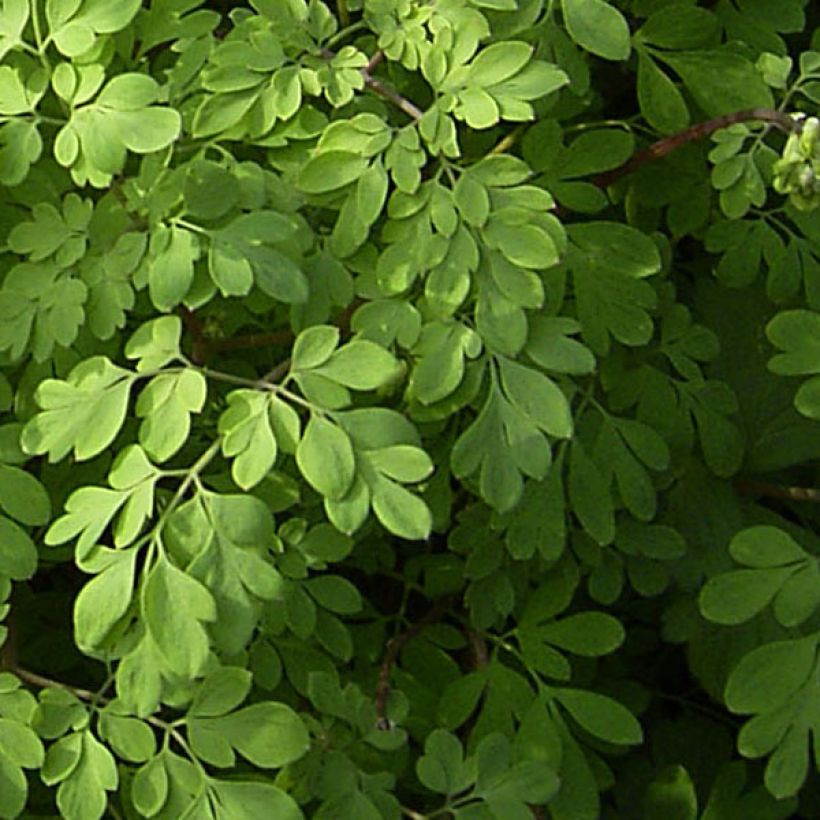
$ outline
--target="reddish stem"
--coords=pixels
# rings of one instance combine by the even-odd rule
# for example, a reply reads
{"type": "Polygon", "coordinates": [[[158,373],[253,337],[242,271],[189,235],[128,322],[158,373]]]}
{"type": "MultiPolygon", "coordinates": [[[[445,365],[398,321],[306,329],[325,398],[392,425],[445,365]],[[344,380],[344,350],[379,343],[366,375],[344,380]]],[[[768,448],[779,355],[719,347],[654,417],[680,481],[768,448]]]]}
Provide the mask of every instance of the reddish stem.
{"type": "Polygon", "coordinates": [[[428,626],[440,620],[446,614],[452,603],[452,598],[448,597],[439,600],[424,616],[407,630],[388,641],[377,680],[375,699],[377,719],[377,726],[382,729],[387,729],[389,725],[386,716],[387,701],[390,690],[390,675],[402,648],[428,626]]]}
{"type": "Polygon", "coordinates": [[[644,164],[661,158],[686,144],[702,139],[721,129],[743,122],[756,120],[770,123],[788,134],[801,129],[801,122],[782,112],[766,108],[752,108],[728,114],[698,123],[685,130],[657,141],[635,154],[621,166],[593,177],[592,182],[599,187],[606,188],[622,177],[631,173],[644,164]]]}

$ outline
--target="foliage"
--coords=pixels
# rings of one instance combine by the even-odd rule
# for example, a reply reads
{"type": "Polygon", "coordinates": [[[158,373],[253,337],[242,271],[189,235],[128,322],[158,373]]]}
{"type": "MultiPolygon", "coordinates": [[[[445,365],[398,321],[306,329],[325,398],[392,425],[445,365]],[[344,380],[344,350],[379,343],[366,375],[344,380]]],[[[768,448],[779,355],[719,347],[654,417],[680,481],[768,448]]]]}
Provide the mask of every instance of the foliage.
{"type": "Polygon", "coordinates": [[[246,4],[188,0],[0,0],[0,705],[0,817],[292,819],[486,818],[751,820],[820,816],[820,551],[817,477],[820,361],[820,21],[808,0],[345,0],[249,0],[246,4]]]}

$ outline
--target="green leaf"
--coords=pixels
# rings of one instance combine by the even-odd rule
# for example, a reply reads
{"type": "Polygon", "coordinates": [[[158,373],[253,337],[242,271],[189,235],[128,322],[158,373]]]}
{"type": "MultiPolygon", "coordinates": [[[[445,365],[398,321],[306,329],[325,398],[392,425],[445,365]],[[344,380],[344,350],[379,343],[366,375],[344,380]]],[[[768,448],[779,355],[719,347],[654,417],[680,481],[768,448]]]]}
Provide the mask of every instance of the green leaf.
{"type": "Polygon", "coordinates": [[[785,352],[774,356],[769,363],[769,369],[780,375],[799,375],[820,373],[820,315],[809,310],[791,310],[781,312],[768,323],[766,333],[773,345],[785,352]]]}
{"type": "Polygon", "coordinates": [[[701,591],[699,602],[701,611],[705,617],[714,622],[726,625],[735,625],[747,621],[763,610],[771,601],[780,588],[795,570],[789,566],[784,568],[760,570],[756,569],[734,571],[716,576],[708,581],[701,591]]]}
{"type": "Polygon", "coordinates": [[[573,320],[561,317],[535,317],[530,323],[530,332],[525,350],[530,357],[544,369],[556,372],[581,375],[593,372],[595,368],[595,358],[588,348],[569,336],[580,331],[580,326],[573,320]]]}
{"type": "Polygon", "coordinates": [[[188,724],[192,746],[202,758],[218,766],[234,765],[233,752],[224,759],[213,754],[208,744],[208,738],[220,738],[221,743],[228,744],[254,765],[264,768],[279,768],[301,758],[308,750],[310,743],[308,732],[299,716],[289,707],[282,703],[265,702],[252,705],[226,715],[215,717],[188,717],[188,724]]]}
{"type": "Polygon", "coordinates": [[[708,117],[714,117],[744,109],[758,107],[770,108],[773,103],[771,91],[748,58],[729,50],[704,50],[687,52],[658,52],[658,57],[671,66],[680,77],[698,105],[708,117]]]}
{"type": "Polygon", "coordinates": [[[605,0],[562,0],[562,8],[565,24],[570,35],[575,42],[584,49],[605,59],[621,61],[627,59],[631,51],[629,27],[626,20],[620,12],[605,0]]]}
{"type": "Polygon", "coordinates": [[[683,130],[690,124],[689,112],[685,100],[675,83],[658,67],[657,63],[641,49],[638,53],[638,67],[637,90],[641,111],[649,124],[663,134],[674,134],[683,130]]]}
{"type": "Polygon", "coordinates": [[[487,684],[486,677],[482,672],[471,672],[452,681],[446,686],[441,694],[437,709],[437,720],[445,729],[454,730],[466,722],[474,711],[487,684]]]}
{"type": "Polygon", "coordinates": [[[4,517],[0,517],[0,573],[14,580],[24,580],[31,577],[36,570],[38,562],[38,553],[35,545],[29,536],[15,523],[4,517]]]}
{"type": "Polygon", "coordinates": [[[594,222],[570,226],[568,233],[570,240],[583,254],[585,263],[596,268],[612,271],[636,279],[647,277],[659,272],[661,264],[660,254],[656,245],[646,234],[627,225],[613,222],[594,222]]]}
{"type": "Polygon", "coordinates": [[[35,732],[29,726],[10,719],[0,718],[0,753],[13,765],[29,769],[38,768],[43,765],[44,757],[44,749],[42,743],[35,732]]]}
{"type": "Polygon", "coordinates": [[[138,372],[160,369],[180,356],[180,343],[182,328],[181,322],[178,316],[164,316],[142,324],[127,342],[124,351],[127,358],[138,360],[136,367],[138,372]]]}
{"type": "Polygon", "coordinates": [[[320,366],[326,362],[338,345],[340,336],[338,328],[327,325],[318,325],[303,330],[297,337],[294,343],[291,356],[291,370],[309,370],[320,366]]]}
{"type": "Polygon", "coordinates": [[[355,153],[349,151],[335,150],[330,150],[318,154],[311,158],[301,169],[298,178],[298,187],[307,194],[320,194],[340,189],[354,182],[364,173],[368,166],[367,160],[355,153]]]}
{"type": "Polygon", "coordinates": [[[322,606],[332,612],[344,615],[359,612],[363,605],[362,599],[356,587],[350,582],[340,576],[330,575],[322,575],[307,580],[304,586],[307,592],[322,606]]]}
{"type": "Polygon", "coordinates": [[[469,767],[464,763],[461,744],[455,736],[442,729],[435,729],[428,736],[425,742],[425,754],[416,762],[416,772],[422,784],[427,788],[437,793],[447,795],[456,794],[468,788],[474,779],[469,767]]]}
{"type": "Polygon", "coordinates": [[[245,698],[250,690],[252,681],[251,674],[246,670],[236,667],[220,667],[206,677],[198,691],[191,705],[188,714],[193,717],[211,717],[223,715],[236,708],[245,698]]]}
{"type": "Polygon", "coordinates": [[[206,159],[199,159],[188,165],[183,191],[188,212],[196,218],[208,220],[216,219],[228,213],[238,202],[240,190],[237,179],[226,169],[217,163],[206,159]]]}
{"type": "Polygon", "coordinates": [[[314,369],[314,372],[352,389],[361,390],[372,390],[392,382],[401,372],[400,365],[390,353],[380,346],[372,342],[364,340],[354,340],[335,350],[325,362],[314,369]]]}
{"type": "Polygon", "coordinates": [[[293,798],[280,788],[270,783],[250,781],[227,781],[211,780],[210,785],[211,792],[219,804],[223,817],[238,820],[253,820],[266,815],[287,820],[303,820],[304,815],[293,798]]]}
{"type": "Polygon", "coordinates": [[[641,726],[629,710],[613,699],[593,692],[579,689],[555,689],[555,697],[576,721],[586,730],[597,737],[615,744],[632,745],[641,743],[643,738],[641,726]]]}
{"type": "Polygon", "coordinates": [[[139,433],[139,439],[143,448],[156,462],[166,461],[185,444],[190,432],[191,414],[200,412],[203,408],[207,393],[207,384],[203,375],[190,367],[175,373],[160,373],[145,386],[138,399],[135,408],[136,416],[143,419],[139,433]]]}
{"type": "Polygon", "coordinates": [[[719,33],[718,20],[713,12],[683,3],[672,3],[653,12],[635,35],[641,40],[662,48],[677,49],[698,48],[713,42],[719,33]]]}
{"type": "Polygon", "coordinates": [[[129,716],[117,713],[118,707],[109,707],[101,713],[99,728],[101,738],[107,742],[119,756],[127,761],[141,763],[146,761],[153,757],[156,752],[156,739],[153,731],[147,723],[129,716]]]}
{"type": "Polygon", "coordinates": [[[85,360],[73,368],[66,381],[51,379],[44,380],[37,389],[36,398],[42,410],[27,423],[23,430],[21,442],[25,451],[36,455],[48,453],[51,461],[61,460],[71,449],[78,460],[90,459],[106,448],[117,434],[124,421],[131,384],[131,373],[114,365],[106,357],[96,356],[85,360]]]}
{"type": "Polygon", "coordinates": [[[753,568],[765,568],[782,566],[788,564],[805,561],[807,554],[789,535],[782,530],[772,526],[762,525],[741,530],[732,540],[729,547],[730,554],[737,562],[753,568]]]}
{"type": "Polygon", "coordinates": [[[203,623],[215,620],[216,610],[212,596],[204,586],[163,558],[153,567],[142,589],[141,600],[143,613],[148,631],[163,659],[170,669],[178,674],[193,677],[200,673],[208,657],[209,641],[203,623]]]}
{"type": "Polygon", "coordinates": [[[817,641],[815,635],[804,638],[772,642],[758,647],[744,656],[732,672],[726,685],[725,697],[727,706],[735,713],[750,714],[771,710],[784,701],[805,683],[815,666],[817,641]]]}
{"type": "Polygon", "coordinates": [[[148,272],[149,293],[154,304],[160,311],[167,311],[179,304],[185,297],[193,282],[194,264],[199,254],[199,245],[195,235],[190,231],[173,226],[164,242],[164,247],[152,257],[148,272]]]}
{"type": "Polygon", "coordinates": [[[296,451],[296,461],[302,474],[311,486],[322,495],[331,500],[340,500],[351,487],[355,473],[355,462],[353,450],[349,437],[341,428],[324,417],[312,415],[296,451]]]}
{"type": "Polygon", "coordinates": [[[22,35],[29,17],[29,7],[28,0],[3,0],[3,9],[0,15],[0,60],[14,47],[22,42],[22,35]]]}
{"type": "Polygon", "coordinates": [[[136,551],[130,550],[116,554],[115,559],[98,575],[84,586],[75,600],[74,609],[74,628],[78,646],[85,651],[90,651],[102,644],[111,629],[130,607],[133,591],[136,555],[136,551]]]}
{"type": "Polygon", "coordinates": [[[580,656],[596,657],[614,652],[624,641],[625,633],[621,623],[615,618],[602,612],[586,612],[572,615],[539,628],[538,633],[539,639],[580,656]]]}
{"type": "Polygon", "coordinates": [[[429,537],[432,526],[432,515],[428,506],[421,498],[387,478],[381,477],[372,488],[372,505],[374,513],[380,522],[389,532],[408,540],[422,540],[429,537]]]}
{"type": "Polygon", "coordinates": [[[643,802],[643,817],[647,820],[652,818],[663,817],[673,820],[697,820],[697,792],[687,771],[682,765],[670,765],[661,770],[648,787],[643,802]]]}
{"type": "Polygon", "coordinates": [[[610,543],[615,535],[614,511],[609,490],[609,482],[596,464],[590,458],[582,444],[576,439],[572,445],[570,453],[569,482],[569,497],[572,508],[585,530],[600,544],[610,543]]]}
{"type": "MultiPolygon", "coordinates": [[[[68,820],[85,820],[102,817],[107,803],[107,791],[116,790],[119,780],[115,761],[108,748],[99,742],[90,731],[86,730],[76,735],[80,743],[80,752],[79,759],[70,773],[62,781],[57,791],[57,805],[62,816],[68,820]]],[[[54,747],[52,745],[46,759],[47,766],[54,747]]]]}
{"type": "Polygon", "coordinates": [[[508,359],[500,358],[501,381],[506,395],[517,408],[541,429],[553,436],[561,438],[568,438],[572,435],[573,425],[569,403],[560,388],[547,377],[532,369],[520,365],[508,359]]]}
{"type": "Polygon", "coordinates": [[[263,480],[273,467],[278,451],[277,440],[271,427],[270,413],[271,399],[255,390],[235,390],[228,395],[228,409],[223,412],[219,420],[219,432],[223,435],[222,450],[224,455],[234,458],[231,473],[236,484],[243,489],[249,489],[263,480]]]}
{"type": "Polygon", "coordinates": [[[168,795],[169,780],[167,771],[160,757],[154,757],[135,772],[132,784],[132,797],[135,808],[143,814],[150,816],[156,815],[165,803],[168,795]]]}

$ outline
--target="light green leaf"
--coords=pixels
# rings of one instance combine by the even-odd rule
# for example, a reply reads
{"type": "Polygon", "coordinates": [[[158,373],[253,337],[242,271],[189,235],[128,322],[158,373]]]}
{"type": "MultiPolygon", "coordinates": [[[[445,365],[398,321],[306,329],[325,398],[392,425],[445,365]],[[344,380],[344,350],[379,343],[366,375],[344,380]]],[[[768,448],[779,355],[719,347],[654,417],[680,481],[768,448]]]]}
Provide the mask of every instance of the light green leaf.
{"type": "Polygon", "coordinates": [[[348,436],[341,428],[324,417],[312,415],[296,451],[296,461],[302,474],[311,486],[328,499],[339,500],[346,494],[352,485],[355,473],[355,462],[352,445],[348,436]]]}
{"type": "Polygon", "coordinates": [[[200,673],[208,657],[209,641],[203,622],[212,621],[216,618],[216,610],[212,596],[204,586],[163,558],[157,562],[144,584],[141,596],[142,608],[147,630],[169,668],[178,674],[192,678],[200,673]]]}
{"type": "MultiPolygon", "coordinates": [[[[282,703],[268,701],[249,706],[227,715],[212,718],[188,717],[190,732],[204,732],[216,734],[254,765],[264,768],[278,768],[299,759],[309,750],[310,738],[303,722],[291,708],[282,703]]],[[[199,743],[200,755],[205,749],[202,738],[196,741],[191,737],[195,749],[199,743]]],[[[214,765],[233,765],[233,759],[229,762],[221,762],[214,765]]]]}
{"type": "Polygon", "coordinates": [[[137,359],[136,370],[140,372],[160,369],[180,356],[180,343],[182,326],[180,318],[174,315],[161,317],[142,324],[126,343],[125,350],[125,356],[130,359],[137,359]]]}
{"type": "Polygon", "coordinates": [[[150,817],[158,813],[166,801],[168,795],[169,781],[168,774],[161,757],[154,757],[135,772],[132,784],[132,798],[135,808],[143,814],[150,817]]]}
{"type": "Polygon", "coordinates": [[[252,684],[252,674],[243,668],[226,666],[218,668],[207,676],[200,686],[188,712],[191,717],[214,717],[223,715],[238,707],[248,694],[252,684]]]}
{"type": "Polygon", "coordinates": [[[98,575],[90,581],[80,590],[74,605],[74,629],[78,646],[85,651],[92,651],[102,644],[113,626],[129,609],[133,593],[136,555],[136,551],[132,549],[115,554],[116,558],[98,575]]]}
{"type": "Polygon", "coordinates": [[[310,194],[320,194],[340,189],[357,180],[366,170],[368,166],[367,160],[359,155],[350,151],[330,150],[318,154],[311,158],[301,169],[297,181],[298,187],[304,192],[310,194]]]}
{"type": "Polygon", "coordinates": [[[399,363],[388,351],[373,342],[365,340],[354,340],[346,344],[334,352],[325,363],[315,369],[315,372],[349,388],[359,390],[373,390],[393,381],[401,371],[399,363]]]}
{"type": "Polygon", "coordinates": [[[210,789],[223,813],[219,816],[233,820],[255,820],[264,816],[274,817],[278,820],[303,820],[304,815],[293,798],[277,786],[267,782],[229,780],[229,781],[210,780],[210,789]]]}
{"type": "Polygon", "coordinates": [[[418,496],[387,478],[382,477],[372,488],[372,504],[373,510],[380,523],[391,533],[407,540],[422,540],[428,537],[432,528],[432,514],[426,503],[418,496]]]}
{"type": "Polygon", "coordinates": [[[228,396],[228,407],[220,416],[218,429],[222,436],[222,451],[225,456],[234,458],[231,473],[238,486],[246,490],[258,484],[273,468],[278,450],[277,441],[270,424],[270,398],[260,392],[251,390],[234,390],[228,396]]]}
{"type": "Polygon", "coordinates": [[[167,311],[179,304],[184,298],[191,286],[194,275],[194,264],[199,254],[199,243],[193,232],[172,226],[163,246],[157,253],[152,255],[148,270],[149,293],[154,304],[160,311],[167,311]]]}
{"type": "Polygon", "coordinates": [[[68,820],[95,820],[103,815],[107,802],[107,792],[117,789],[119,779],[115,761],[110,751],[92,735],[88,729],[77,735],[81,743],[81,754],[79,760],[67,778],[62,782],[57,790],[57,805],[62,816],[68,820]]]}
{"type": "Polygon", "coordinates": [[[338,345],[340,336],[339,328],[328,325],[317,325],[306,329],[299,333],[294,343],[291,356],[291,370],[309,370],[320,366],[326,362],[338,345]]]}
{"type": "Polygon", "coordinates": [[[627,59],[631,51],[629,26],[621,13],[606,0],[562,0],[562,7],[564,22],[571,37],[580,46],[590,52],[606,59],[621,61],[627,59]]]}
{"type": "Polygon", "coordinates": [[[156,738],[152,729],[147,723],[127,715],[117,713],[123,709],[118,703],[113,706],[109,705],[100,715],[99,728],[101,739],[107,742],[120,757],[130,762],[142,763],[153,757],[156,752],[156,738]]]}

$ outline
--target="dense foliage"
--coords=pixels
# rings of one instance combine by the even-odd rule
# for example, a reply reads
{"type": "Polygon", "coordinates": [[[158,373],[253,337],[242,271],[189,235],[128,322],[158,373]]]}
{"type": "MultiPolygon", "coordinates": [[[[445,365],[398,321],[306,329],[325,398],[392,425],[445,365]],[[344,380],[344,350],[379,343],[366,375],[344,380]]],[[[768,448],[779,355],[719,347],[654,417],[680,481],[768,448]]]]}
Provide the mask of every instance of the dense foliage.
{"type": "Polygon", "coordinates": [[[484,0],[249,0],[248,4],[174,0],[0,0],[0,641],[0,817],[392,820],[396,818],[760,820],[820,817],[820,489],[820,167],[820,42],[807,0],[484,0]]]}

